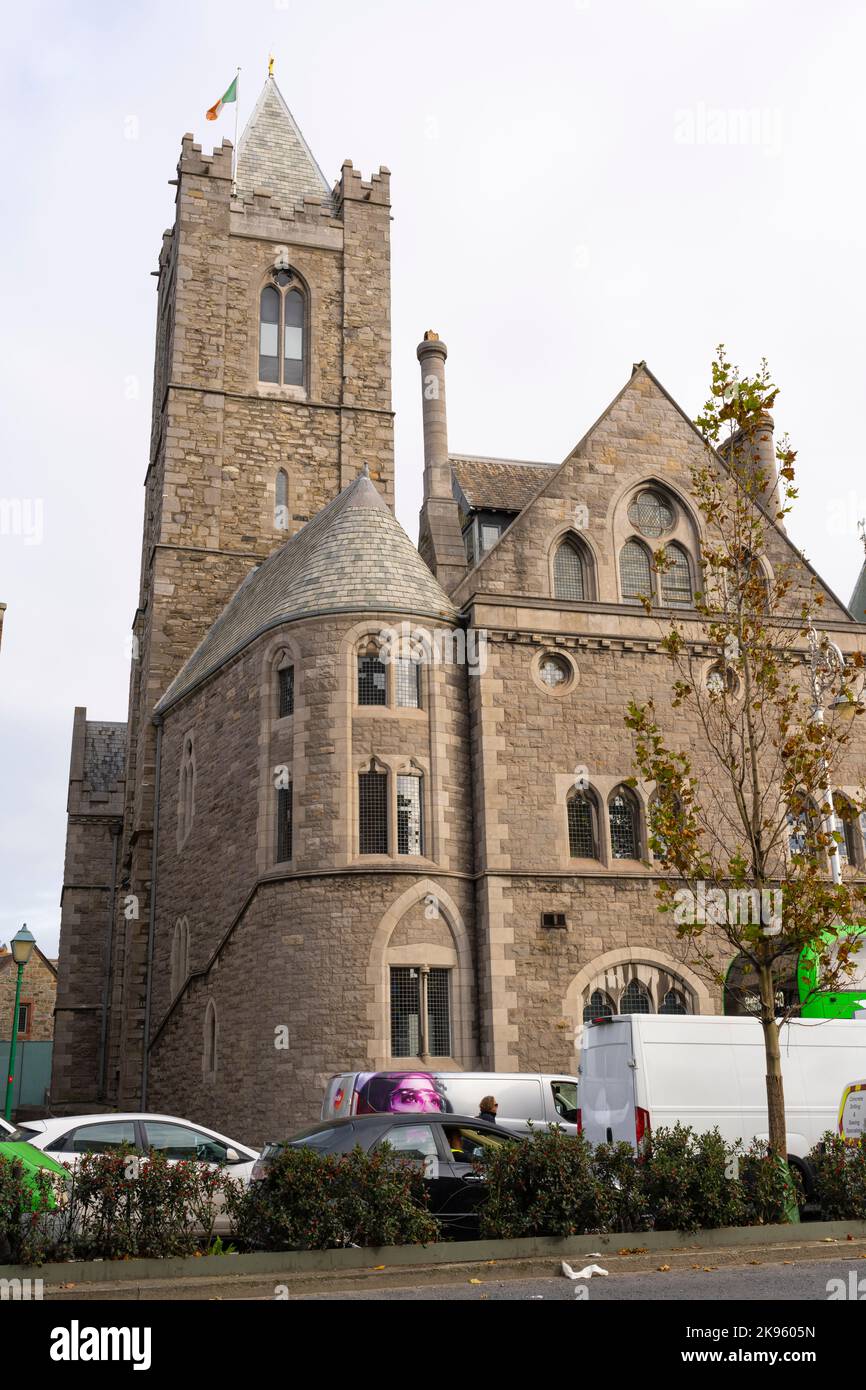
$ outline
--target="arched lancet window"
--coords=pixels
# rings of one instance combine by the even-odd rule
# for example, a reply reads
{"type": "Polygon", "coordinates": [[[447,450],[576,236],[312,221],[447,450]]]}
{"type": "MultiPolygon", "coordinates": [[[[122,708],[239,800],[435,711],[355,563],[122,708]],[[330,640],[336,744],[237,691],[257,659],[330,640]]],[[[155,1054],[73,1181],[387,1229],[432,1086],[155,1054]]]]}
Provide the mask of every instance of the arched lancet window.
{"type": "Polygon", "coordinates": [[[861,850],[859,841],[857,816],[851,804],[843,795],[836,793],[834,797],[834,807],[837,831],[841,832],[841,841],[837,843],[837,850],[841,864],[855,867],[859,867],[861,850]]]}
{"type": "Polygon", "coordinates": [[[279,354],[280,294],[274,286],[265,286],[260,295],[259,371],[259,379],[264,382],[279,383],[279,354]]]}
{"type": "Polygon", "coordinates": [[[766,612],[769,608],[770,598],[770,585],[766,570],[759,557],[749,550],[745,549],[740,554],[740,584],[745,591],[746,601],[751,600],[750,606],[756,611],[766,612]]]}
{"type": "Polygon", "coordinates": [[[649,554],[646,548],[638,541],[630,540],[625,543],[620,553],[620,575],[623,600],[627,602],[638,602],[644,596],[653,597],[654,588],[649,554]]]}
{"type": "Polygon", "coordinates": [[[600,990],[594,990],[583,1010],[583,1021],[588,1022],[600,1018],[612,1017],[615,1011],[610,997],[604,992],[600,990]]]}
{"type": "Polygon", "coordinates": [[[206,1006],[204,1026],[203,1072],[206,1079],[213,1080],[216,1076],[218,1061],[218,1025],[216,1008],[214,1002],[211,998],[206,1006]]]}
{"type": "Polygon", "coordinates": [[[665,1015],[685,1015],[689,1013],[686,999],[683,993],[677,989],[670,989],[666,992],[658,1013],[665,1015]]]}
{"type": "Polygon", "coordinates": [[[571,538],[566,538],[558,547],[554,561],[554,596],[565,600],[585,600],[588,596],[588,590],[586,568],[583,554],[579,546],[571,538]]]}
{"type": "Polygon", "coordinates": [[[179,779],[178,818],[178,845],[182,845],[188,837],[192,827],[194,816],[195,770],[195,758],[192,738],[188,736],[184,738],[179,779]]]}
{"type": "Polygon", "coordinates": [[[291,271],[282,269],[275,273],[274,283],[267,285],[261,290],[259,316],[259,380],[267,383],[302,386],[304,382],[305,344],[305,298],[291,271]]]}
{"type": "Polygon", "coordinates": [[[304,301],[299,289],[292,289],[284,296],[283,363],[283,384],[302,385],[304,376],[303,368],[304,356],[304,301]]]}
{"type": "Polygon", "coordinates": [[[653,841],[650,846],[654,859],[663,864],[668,863],[671,855],[671,847],[676,841],[676,819],[681,815],[682,805],[679,797],[670,790],[664,799],[659,791],[655,791],[651,799],[648,812],[648,829],[653,841]]]}
{"type": "Polygon", "coordinates": [[[787,813],[788,847],[791,855],[807,855],[814,856],[814,850],[809,844],[809,840],[813,839],[820,827],[820,819],[815,805],[805,793],[798,791],[793,797],[787,813]]]}
{"type": "Polygon", "coordinates": [[[275,530],[287,530],[289,522],[288,497],[288,476],[285,469],[281,469],[277,472],[275,484],[275,530]]]}
{"type": "Polygon", "coordinates": [[[623,786],[615,790],[609,801],[609,818],[612,854],[614,859],[638,859],[640,852],[640,836],[639,813],[637,801],[632,792],[623,786]]]}
{"type": "Polygon", "coordinates": [[[359,854],[389,854],[388,815],[388,773],[374,766],[360,773],[358,778],[359,816],[359,854]]]}
{"type": "Polygon", "coordinates": [[[171,999],[175,998],[185,982],[189,972],[189,926],[186,918],[182,917],[176,922],[172,941],[170,969],[170,985],[171,999]]]}
{"type": "Polygon", "coordinates": [[[396,783],[397,801],[397,854],[420,855],[424,854],[423,778],[420,774],[397,775],[396,783]]]}
{"type": "Polygon", "coordinates": [[[576,790],[570,797],[567,804],[567,811],[570,855],[575,858],[598,859],[598,845],[595,802],[590,793],[576,790]]]}
{"type": "Polygon", "coordinates": [[[650,997],[647,989],[638,979],[632,979],[627,985],[620,1000],[619,1013],[624,1014],[648,1014],[652,1012],[650,997]]]}
{"type": "Polygon", "coordinates": [[[661,586],[662,602],[672,606],[692,606],[693,596],[690,564],[686,553],[678,544],[669,544],[665,549],[665,556],[670,566],[661,574],[661,586]]]}
{"type": "Polygon", "coordinates": [[[387,705],[387,670],[379,649],[372,647],[360,652],[357,659],[357,704],[363,706],[369,705],[382,706],[387,705]]]}

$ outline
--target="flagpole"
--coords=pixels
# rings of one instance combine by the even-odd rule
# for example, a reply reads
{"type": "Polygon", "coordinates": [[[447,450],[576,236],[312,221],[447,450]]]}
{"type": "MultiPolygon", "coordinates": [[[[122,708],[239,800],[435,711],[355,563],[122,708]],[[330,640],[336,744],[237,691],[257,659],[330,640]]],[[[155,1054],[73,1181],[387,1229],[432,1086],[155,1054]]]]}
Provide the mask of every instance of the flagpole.
{"type": "Polygon", "coordinates": [[[239,95],[239,75],[242,68],[238,67],[236,75],[235,104],[235,126],[233,156],[232,191],[235,192],[237,166],[238,144],[239,95]]]}

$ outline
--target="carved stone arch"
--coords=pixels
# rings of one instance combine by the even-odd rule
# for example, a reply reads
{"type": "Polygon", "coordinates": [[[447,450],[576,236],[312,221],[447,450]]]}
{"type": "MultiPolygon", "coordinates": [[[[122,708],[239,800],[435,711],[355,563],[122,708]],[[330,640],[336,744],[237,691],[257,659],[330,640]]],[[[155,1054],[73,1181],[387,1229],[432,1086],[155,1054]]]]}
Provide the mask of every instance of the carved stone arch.
{"type": "Polygon", "coordinates": [[[415,882],[395,899],[380,920],[372,939],[366,980],[374,993],[369,1012],[372,1035],[368,1045],[371,1068],[384,1068],[390,1064],[390,966],[403,963],[443,966],[451,970],[451,1000],[452,1054],[450,1059],[437,1059],[437,1064],[468,1068],[474,1063],[472,1019],[475,1005],[474,966],[472,944],[458,907],[447,891],[432,879],[425,878],[415,882]],[[419,941],[410,946],[391,947],[392,937],[403,919],[420,904],[424,904],[424,916],[440,930],[431,929],[429,942],[419,941]],[[441,924],[445,923],[452,943],[448,947],[441,941],[441,924]],[[409,960],[423,951],[426,961],[409,960]]]}
{"type": "MultiPolygon", "coordinates": [[[[562,1011],[564,1017],[572,1018],[576,1031],[583,1025],[583,1006],[593,989],[598,989],[612,998],[614,1005],[618,1005],[620,993],[617,978],[618,974],[627,975],[629,967],[647,966],[653,968],[662,982],[668,976],[675,988],[677,980],[686,987],[695,1014],[709,1014],[714,1012],[709,988],[691,968],[660,951],[645,947],[625,947],[612,950],[594,958],[572,978],[563,1000],[562,1011]]],[[[658,986],[650,991],[657,1009],[661,1001],[654,996],[659,992],[658,986]]]]}
{"type": "Polygon", "coordinates": [[[561,546],[567,542],[575,546],[582,557],[585,586],[585,601],[596,601],[599,596],[599,566],[600,560],[595,543],[586,531],[577,529],[571,522],[560,526],[552,533],[548,545],[548,586],[550,596],[556,598],[556,579],[555,572],[556,558],[561,546]]]}
{"type": "MultiPolygon", "coordinates": [[[[623,481],[609,501],[606,520],[608,532],[613,532],[615,540],[618,540],[617,531],[621,516],[626,515],[623,530],[635,531],[627,517],[628,506],[635,495],[644,490],[655,490],[669,495],[675,506],[681,509],[684,518],[694,531],[694,540],[700,548],[704,543],[706,528],[702,515],[679,485],[652,472],[644,476],[623,481]]],[[[664,540],[676,537],[676,528],[670,536],[659,538],[664,540]]]]}

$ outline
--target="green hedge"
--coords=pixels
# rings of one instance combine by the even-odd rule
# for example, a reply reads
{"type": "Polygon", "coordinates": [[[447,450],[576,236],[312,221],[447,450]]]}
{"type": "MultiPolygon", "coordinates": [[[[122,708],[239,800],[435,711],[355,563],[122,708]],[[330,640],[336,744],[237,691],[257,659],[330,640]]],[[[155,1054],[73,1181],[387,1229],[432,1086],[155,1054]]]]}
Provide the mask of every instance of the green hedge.
{"type": "Polygon", "coordinates": [[[820,1209],[822,1219],[829,1220],[849,1219],[866,1220],[866,1140],[862,1139],[852,1143],[843,1141],[839,1135],[828,1132],[810,1156],[814,1172],[815,1198],[820,1209]]]}
{"type": "Polygon", "coordinates": [[[243,1191],[233,1190],[228,1199],[234,1238],[242,1250],[307,1250],[369,1245],[374,1246],[430,1243],[439,1236],[439,1223],[429,1214],[423,1171],[397,1157],[386,1145],[369,1155],[357,1148],[347,1155],[324,1155],[308,1148],[284,1147],[268,1165],[265,1176],[243,1191]]]}
{"type": "Polygon", "coordinates": [[[536,1135],[530,1143],[498,1149],[486,1165],[487,1199],[481,1211],[481,1235],[493,1238],[666,1230],[684,1231],[784,1221],[792,1178],[786,1167],[771,1159],[766,1145],[755,1141],[748,1150],[723,1140],[717,1129],[701,1134],[679,1125],[656,1130],[638,1153],[627,1143],[590,1146],[581,1134],[572,1139],[556,1128],[536,1135]]]}

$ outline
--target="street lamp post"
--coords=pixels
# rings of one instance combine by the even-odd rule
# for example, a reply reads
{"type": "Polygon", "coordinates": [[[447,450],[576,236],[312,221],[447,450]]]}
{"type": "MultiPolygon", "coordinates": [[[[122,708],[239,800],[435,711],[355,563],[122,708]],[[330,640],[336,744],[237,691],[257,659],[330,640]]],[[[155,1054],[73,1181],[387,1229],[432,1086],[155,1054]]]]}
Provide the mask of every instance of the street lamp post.
{"type": "Polygon", "coordinates": [[[17,966],[17,974],[14,1009],[12,1024],[4,1115],[7,1122],[11,1122],[11,1116],[13,1099],[18,1019],[22,978],[24,969],[30,958],[36,940],[24,924],[12,939],[11,948],[13,959],[17,966]]]}

